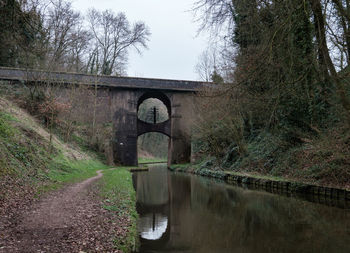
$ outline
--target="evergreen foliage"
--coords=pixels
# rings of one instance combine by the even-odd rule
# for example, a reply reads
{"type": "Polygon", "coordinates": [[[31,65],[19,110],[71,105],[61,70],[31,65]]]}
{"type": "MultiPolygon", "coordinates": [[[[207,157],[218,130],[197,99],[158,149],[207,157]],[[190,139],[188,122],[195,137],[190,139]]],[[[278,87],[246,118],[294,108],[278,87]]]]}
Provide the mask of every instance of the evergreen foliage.
{"type": "Polygon", "coordinates": [[[18,0],[4,0],[0,6],[0,66],[17,67],[33,67],[33,63],[40,61],[42,57],[40,48],[44,42],[44,30],[41,19],[38,12],[33,9],[25,10],[18,0]]]}

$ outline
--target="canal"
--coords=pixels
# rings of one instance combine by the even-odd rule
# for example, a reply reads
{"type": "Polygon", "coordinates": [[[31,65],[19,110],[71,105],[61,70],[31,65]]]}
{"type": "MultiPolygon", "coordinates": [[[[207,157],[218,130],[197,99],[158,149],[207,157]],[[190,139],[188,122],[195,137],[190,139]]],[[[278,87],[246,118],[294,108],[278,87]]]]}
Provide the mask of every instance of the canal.
{"type": "Polygon", "coordinates": [[[203,253],[216,252],[224,253],[229,252],[249,253],[266,252],[350,252],[350,210],[313,203],[298,198],[294,198],[263,192],[250,190],[198,176],[167,171],[166,166],[152,166],[148,172],[134,172],[133,181],[137,196],[137,210],[139,214],[139,228],[140,248],[138,252],[199,252],[203,253]]]}

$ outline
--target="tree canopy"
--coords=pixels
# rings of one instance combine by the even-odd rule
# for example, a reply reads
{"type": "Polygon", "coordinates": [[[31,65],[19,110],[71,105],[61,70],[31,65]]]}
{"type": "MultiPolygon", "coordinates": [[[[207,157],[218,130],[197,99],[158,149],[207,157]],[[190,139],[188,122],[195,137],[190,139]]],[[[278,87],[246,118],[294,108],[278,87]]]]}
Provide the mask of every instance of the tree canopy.
{"type": "Polygon", "coordinates": [[[111,10],[101,11],[91,9],[86,16],[75,10],[69,1],[63,0],[54,0],[47,3],[43,1],[31,1],[5,0],[0,3],[0,24],[2,28],[0,32],[0,65],[11,67],[25,67],[51,70],[80,72],[109,75],[113,74],[117,75],[126,74],[128,53],[132,48],[139,52],[146,49],[150,34],[149,28],[141,20],[131,25],[124,13],[115,13],[111,10]]]}

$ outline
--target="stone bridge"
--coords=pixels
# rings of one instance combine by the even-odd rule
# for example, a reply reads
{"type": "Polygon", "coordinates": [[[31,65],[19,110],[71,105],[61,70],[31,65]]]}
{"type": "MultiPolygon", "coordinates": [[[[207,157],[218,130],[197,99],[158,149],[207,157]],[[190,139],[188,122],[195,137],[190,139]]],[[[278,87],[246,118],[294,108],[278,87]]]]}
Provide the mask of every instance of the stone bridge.
{"type": "Polygon", "coordinates": [[[150,132],[158,132],[169,136],[168,157],[168,165],[190,162],[191,152],[191,126],[193,119],[194,93],[207,84],[202,82],[159,79],[107,76],[102,76],[60,72],[48,72],[35,70],[31,70],[7,68],[0,68],[0,80],[18,81],[29,83],[37,82],[42,83],[57,83],[66,85],[86,85],[99,90],[108,98],[102,109],[110,111],[110,116],[113,123],[114,134],[113,141],[113,155],[115,163],[130,166],[138,165],[137,146],[137,140],[140,135],[150,132]],[[167,121],[161,123],[155,124],[148,123],[138,119],[138,110],[143,101],[150,98],[156,98],[163,102],[167,109],[169,117],[167,121]]]}

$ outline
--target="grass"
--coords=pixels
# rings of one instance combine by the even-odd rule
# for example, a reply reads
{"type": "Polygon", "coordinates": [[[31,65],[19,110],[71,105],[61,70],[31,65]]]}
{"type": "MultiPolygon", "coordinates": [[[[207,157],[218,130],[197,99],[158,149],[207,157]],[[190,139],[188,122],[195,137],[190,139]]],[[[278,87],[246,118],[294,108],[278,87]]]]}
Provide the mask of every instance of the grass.
{"type": "Polygon", "coordinates": [[[17,126],[20,125],[19,120],[10,114],[5,112],[0,112],[0,176],[15,175],[35,174],[36,170],[40,170],[41,164],[36,164],[39,160],[42,161],[40,146],[34,141],[28,139],[26,135],[29,131],[25,132],[17,126]],[[38,166],[33,166],[35,164],[38,166]]]}
{"type": "Polygon", "coordinates": [[[9,114],[4,112],[0,112],[0,137],[2,138],[6,138],[6,139],[14,136],[17,131],[11,126],[10,122],[13,121],[17,121],[17,119],[13,117],[13,116],[9,114]]]}
{"type": "Polygon", "coordinates": [[[47,175],[50,183],[44,186],[39,188],[39,194],[59,188],[65,183],[71,183],[78,182],[96,175],[96,170],[103,170],[103,177],[98,181],[101,197],[103,200],[103,208],[115,213],[122,223],[127,226],[127,233],[123,234],[117,238],[114,239],[115,247],[123,252],[132,252],[137,247],[137,221],[138,215],[136,211],[136,195],[132,183],[132,175],[129,171],[130,168],[119,168],[112,170],[107,170],[109,167],[96,160],[88,160],[74,161],[67,159],[63,156],[59,154],[52,162],[50,171],[47,175]]]}
{"type": "Polygon", "coordinates": [[[58,155],[60,156],[55,157],[52,162],[50,168],[50,172],[49,170],[48,176],[51,181],[62,183],[67,182],[77,182],[92,177],[96,175],[96,171],[109,168],[110,167],[97,160],[71,160],[64,157],[63,155],[58,155]]]}
{"type": "Polygon", "coordinates": [[[42,136],[31,130],[26,121],[22,122],[11,114],[6,112],[0,112],[0,164],[1,168],[0,172],[0,176],[11,175],[20,179],[25,183],[37,188],[37,192],[36,196],[51,189],[55,189],[67,182],[74,183],[96,175],[97,170],[109,168],[97,160],[75,160],[65,156],[62,152],[58,150],[48,151],[49,144],[42,136]]]}
{"type": "Polygon", "coordinates": [[[61,187],[66,183],[74,183],[79,182],[91,177],[95,176],[98,170],[104,170],[110,167],[97,160],[72,160],[67,158],[60,154],[51,161],[49,165],[49,171],[41,176],[47,179],[46,183],[40,186],[37,191],[36,197],[37,197],[46,192],[57,189],[61,187]]]}
{"type": "Polygon", "coordinates": [[[138,159],[138,163],[140,164],[145,163],[160,163],[162,162],[167,163],[167,159],[165,158],[154,158],[156,157],[148,158],[142,157],[138,159]]]}
{"type": "Polygon", "coordinates": [[[128,223],[129,226],[126,234],[115,239],[115,247],[123,252],[132,252],[135,248],[137,244],[136,237],[137,239],[137,228],[136,223],[138,216],[136,209],[136,196],[135,191],[132,184],[132,174],[128,170],[128,168],[118,168],[113,170],[107,170],[103,172],[104,175],[100,181],[101,189],[101,195],[104,200],[104,208],[114,212],[120,217],[124,220],[130,219],[128,223]]]}

